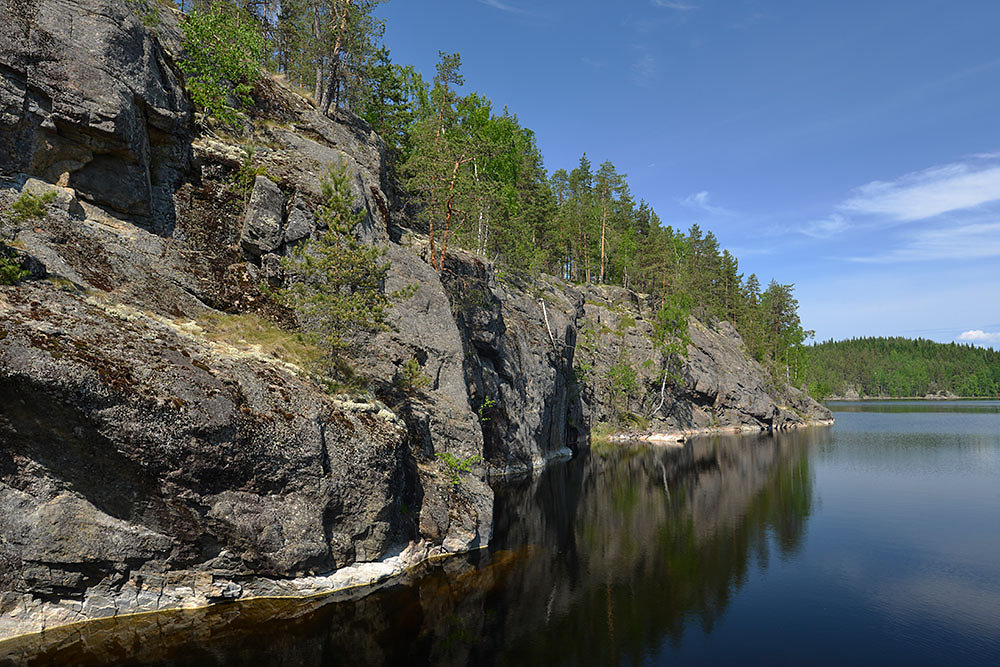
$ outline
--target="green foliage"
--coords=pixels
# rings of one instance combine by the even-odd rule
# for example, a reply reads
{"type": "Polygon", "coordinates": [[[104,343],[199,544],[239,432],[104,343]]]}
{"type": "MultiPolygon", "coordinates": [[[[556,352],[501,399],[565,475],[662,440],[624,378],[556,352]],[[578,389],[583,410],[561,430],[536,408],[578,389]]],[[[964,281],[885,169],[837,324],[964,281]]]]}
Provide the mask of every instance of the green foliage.
{"type": "Polygon", "coordinates": [[[682,294],[668,295],[663,298],[654,323],[652,339],[656,347],[663,355],[664,365],[660,372],[661,385],[669,382],[680,385],[682,379],[680,372],[682,360],[687,358],[690,341],[689,322],[691,304],[689,296],[682,294]]]}
{"type": "Polygon", "coordinates": [[[821,399],[833,395],[843,395],[852,387],[863,396],[899,398],[923,396],[931,394],[949,394],[968,397],[1000,397],[1000,351],[963,344],[950,343],[944,344],[922,339],[872,337],[838,341],[829,341],[804,348],[809,361],[807,377],[810,394],[821,399]]]}
{"type": "Polygon", "coordinates": [[[638,386],[636,369],[629,362],[627,350],[623,347],[618,361],[610,366],[605,373],[605,378],[608,382],[610,401],[610,408],[620,421],[626,420],[629,413],[630,402],[631,398],[638,386]]]}
{"type": "Polygon", "coordinates": [[[21,264],[13,257],[5,244],[0,243],[0,285],[15,285],[28,276],[30,272],[22,268],[21,264]]]}
{"type": "Polygon", "coordinates": [[[762,295],[755,309],[762,335],[759,339],[750,341],[753,355],[770,370],[775,378],[796,386],[802,386],[806,381],[807,359],[804,346],[805,340],[813,336],[813,332],[802,329],[798,313],[798,302],[793,295],[793,285],[782,285],[773,280],[762,295]]]}
{"type": "Polygon", "coordinates": [[[289,285],[278,292],[279,299],[294,310],[300,324],[312,338],[335,356],[355,346],[361,332],[386,329],[385,318],[391,300],[382,290],[389,264],[382,261],[383,250],[362,244],[351,233],[364,213],[351,213],[352,197],[346,167],[330,167],[321,184],[324,202],[317,214],[318,221],[329,229],[319,238],[309,240],[295,249],[291,256],[282,260],[282,265],[289,277],[289,285]]]}
{"type": "Polygon", "coordinates": [[[45,217],[47,213],[47,206],[56,198],[57,194],[55,190],[49,190],[43,194],[36,196],[24,191],[12,205],[12,208],[15,214],[15,219],[22,222],[45,217]]]}
{"type": "Polygon", "coordinates": [[[160,8],[158,0],[125,0],[130,8],[134,11],[146,28],[153,29],[159,27],[161,19],[160,8]]]}
{"type": "Polygon", "coordinates": [[[186,76],[186,86],[194,102],[209,115],[227,123],[235,123],[238,118],[237,109],[249,107],[252,103],[250,95],[254,85],[262,74],[265,42],[258,20],[244,10],[226,3],[215,3],[205,10],[194,9],[180,25],[184,35],[184,56],[179,65],[186,76]]]}
{"type": "Polygon", "coordinates": [[[398,161],[405,161],[412,149],[410,126],[416,118],[418,106],[427,95],[426,84],[412,66],[403,67],[391,63],[388,49],[383,47],[377,51],[370,68],[370,75],[354,106],[359,113],[385,141],[391,155],[398,161]]]}
{"type": "Polygon", "coordinates": [[[419,362],[415,357],[411,357],[398,370],[395,381],[398,387],[407,394],[414,394],[429,386],[431,382],[431,378],[423,372],[422,368],[419,362]]]}
{"type": "Polygon", "coordinates": [[[497,401],[489,396],[485,396],[482,403],[477,411],[481,422],[484,423],[490,420],[490,416],[486,413],[497,405],[497,401]]]}
{"type": "Polygon", "coordinates": [[[477,455],[461,458],[456,457],[450,453],[446,452],[440,452],[435,455],[445,466],[445,473],[449,480],[455,487],[462,483],[462,475],[471,472],[473,466],[482,462],[482,457],[477,455]]]}
{"type": "Polygon", "coordinates": [[[598,422],[593,425],[590,431],[590,435],[592,443],[606,443],[610,442],[610,436],[614,435],[618,429],[615,425],[604,422],[598,422]]]}

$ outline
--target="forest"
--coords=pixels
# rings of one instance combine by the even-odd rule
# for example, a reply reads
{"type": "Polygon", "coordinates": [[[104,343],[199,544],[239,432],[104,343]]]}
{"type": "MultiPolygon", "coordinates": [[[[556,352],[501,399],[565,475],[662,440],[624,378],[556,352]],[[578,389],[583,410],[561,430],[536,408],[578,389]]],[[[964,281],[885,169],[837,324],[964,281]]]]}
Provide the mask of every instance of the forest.
{"type": "Polygon", "coordinates": [[[821,399],[832,396],[843,396],[851,387],[862,397],[882,397],[897,398],[944,394],[965,397],[1000,397],[1000,352],[967,344],[939,343],[924,339],[871,337],[837,341],[828,341],[805,348],[808,358],[807,386],[813,396],[821,399]]]}
{"type": "Polygon", "coordinates": [[[548,173],[534,135],[508,107],[498,108],[484,93],[468,92],[459,54],[440,52],[436,70],[429,80],[411,66],[395,64],[382,41],[384,26],[375,13],[379,0],[295,0],[244,2],[229,0],[178,0],[177,6],[187,13],[181,24],[185,37],[184,71],[194,100],[207,119],[237,127],[250,107],[255,81],[266,75],[282,77],[329,115],[350,112],[366,120],[386,143],[395,177],[409,197],[418,228],[429,236],[431,266],[444,271],[449,244],[475,252],[509,270],[527,273],[545,272],[574,283],[615,284],[646,294],[675,320],[677,311],[707,320],[728,320],[741,332],[747,351],[779,379],[801,386],[806,380],[805,342],[813,333],[802,328],[793,286],[772,281],[764,288],[756,275],[743,276],[736,257],[720,247],[717,236],[695,224],[686,230],[665,226],[647,202],[632,193],[626,176],[607,158],[595,166],[582,147],[578,164],[548,173]]]}

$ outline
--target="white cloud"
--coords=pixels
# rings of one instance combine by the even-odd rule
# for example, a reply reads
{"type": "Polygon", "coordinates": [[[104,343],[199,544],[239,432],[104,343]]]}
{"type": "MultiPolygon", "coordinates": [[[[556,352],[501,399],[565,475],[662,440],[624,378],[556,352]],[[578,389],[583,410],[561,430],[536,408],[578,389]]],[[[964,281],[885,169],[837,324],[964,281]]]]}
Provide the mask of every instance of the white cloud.
{"type": "Polygon", "coordinates": [[[525,13],[525,10],[505,3],[498,0],[481,0],[482,3],[502,11],[517,13],[525,13]]]}
{"type": "Polygon", "coordinates": [[[850,261],[869,263],[890,263],[916,261],[947,260],[967,260],[1000,257],[1000,222],[966,224],[955,227],[926,229],[915,232],[902,246],[886,253],[864,257],[851,257],[850,261]]]}
{"type": "Polygon", "coordinates": [[[990,333],[979,330],[970,330],[964,332],[958,336],[958,340],[978,344],[996,344],[1000,343],[1000,332],[994,333],[990,333]]]}
{"type": "Polygon", "coordinates": [[[842,216],[838,214],[833,214],[822,220],[808,222],[797,230],[807,236],[818,239],[825,239],[840,233],[844,231],[850,227],[850,223],[842,216]]]}
{"type": "Polygon", "coordinates": [[[680,11],[687,11],[697,9],[697,5],[693,5],[688,3],[671,0],[652,0],[652,5],[680,11]]]}
{"type": "Polygon", "coordinates": [[[680,203],[685,206],[692,208],[697,208],[716,215],[733,215],[733,213],[724,207],[712,204],[710,200],[710,193],[707,191],[700,191],[681,199],[680,203]]]}
{"type": "Polygon", "coordinates": [[[946,213],[973,208],[989,202],[1000,200],[1000,166],[994,166],[983,169],[974,169],[968,164],[956,163],[910,174],[891,182],[875,181],[857,189],[854,195],[841,205],[840,209],[856,213],[882,216],[898,222],[909,222],[927,219],[946,213]]]}

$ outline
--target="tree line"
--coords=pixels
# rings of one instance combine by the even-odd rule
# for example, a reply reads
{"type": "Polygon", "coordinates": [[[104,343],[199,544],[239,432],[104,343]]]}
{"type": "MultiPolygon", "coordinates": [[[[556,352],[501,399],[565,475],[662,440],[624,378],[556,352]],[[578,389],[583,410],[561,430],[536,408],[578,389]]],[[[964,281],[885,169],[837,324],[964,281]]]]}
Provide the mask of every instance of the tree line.
{"type": "Polygon", "coordinates": [[[839,341],[827,341],[804,348],[809,359],[808,388],[815,397],[843,396],[851,387],[863,396],[900,398],[940,394],[950,394],[967,397],[1000,397],[1000,352],[967,344],[939,343],[920,338],[914,339],[899,337],[868,337],[839,341]]]}
{"type": "Polygon", "coordinates": [[[434,80],[425,84],[418,73],[412,79],[412,121],[399,170],[409,192],[419,200],[420,220],[429,232],[431,263],[441,271],[449,242],[519,270],[550,273],[571,282],[618,285],[651,295],[674,318],[677,307],[707,320],[728,320],[740,331],[748,352],[780,378],[799,386],[805,379],[804,341],[813,333],[802,328],[793,286],[772,281],[763,289],[757,276],[741,274],[737,258],[721,247],[715,235],[695,224],[686,232],[664,225],[650,205],[632,194],[627,177],[608,159],[596,168],[584,152],[574,169],[560,168],[548,176],[532,130],[523,127],[508,107],[497,113],[489,99],[476,92],[461,96],[457,90],[464,84],[460,54],[441,53],[434,80]]]}
{"type": "Polygon", "coordinates": [[[281,74],[311,94],[319,109],[330,114],[344,108],[365,119],[387,143],[394,173],[412,198],[418,224],[429,234],[429,263],[443,271],[449,245],[465,248],[518,271],[551,273],[571,282],[621,285],[653,296],[674,322],[679,314],[691,313],[708,320],[729,320],[742,335],[748,351],[781,379],[800,385],[805,379],[804,341],[812,334],[802,328],[792,285],[772,281],[763,289],[756,275],[743,276],[735,257],[697,224],[684,231],[663,225],[650,204],[632,194],[627,177],[608,159],[595,166],[584,152],[576,166],[548,174],[534,135],[509,108],[496,109],[489,98],[477,92],[462,93],[465,84],[460,54],[440,52],[434,76],[428,81],[412,67],[392,63],[388,49],[381,42],[384,26],[373,13],[380,0],[286,0],[282,1],[186,0],[191,3],[186,34],[209,17],[227,17],[234,28],[214,24],[204,60],[235,42],[246,44],[253,40],[226,38],[225,30],[257,31],[263,45],[258,56],[244,46],[240,52],[281,74]]]}

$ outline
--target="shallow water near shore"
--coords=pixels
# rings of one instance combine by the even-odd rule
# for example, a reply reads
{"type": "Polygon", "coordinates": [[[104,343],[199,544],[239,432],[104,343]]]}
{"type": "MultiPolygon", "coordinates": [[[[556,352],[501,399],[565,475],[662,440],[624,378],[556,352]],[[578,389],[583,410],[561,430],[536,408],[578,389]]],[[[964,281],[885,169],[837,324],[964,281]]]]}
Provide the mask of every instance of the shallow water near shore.
{"type": "Polygon", "coordinates": [[[495,664],[656,664],[775,661],[816,664],[908,662],[1000,664],[1000,401],[831,403],[837,424],[771,435],[700,437],[679,447],[609,444],[531,477],[498,484],[494,542],[489,550],[423,567],[392,586],[355,601],[270,600],[94,623],[0,644],[0,663],[213,665],[244,664],[348,665],[495,664]]]}

